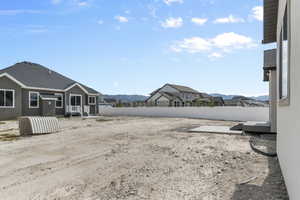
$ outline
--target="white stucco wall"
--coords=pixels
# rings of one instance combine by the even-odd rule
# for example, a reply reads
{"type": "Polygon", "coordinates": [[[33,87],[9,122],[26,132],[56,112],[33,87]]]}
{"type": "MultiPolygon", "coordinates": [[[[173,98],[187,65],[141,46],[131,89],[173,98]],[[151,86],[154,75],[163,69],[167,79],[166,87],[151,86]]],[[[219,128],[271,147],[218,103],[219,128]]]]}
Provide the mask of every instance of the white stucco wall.
{"type": "Polygon", "coordinates": [[[137,107],[135,108],[100,108],[100,114],[105,116],[137,116],[160,117],[166,117],[197,118],[219,120],[244,121],[269,121],[269,108],[261,107],[137,107]]]}
{"type": "MultiPolygon", "coordinates": [[[[277,134],[278,132],[277,143],[278,147],[277,148],[280,164],[284,177],[287,187],[289,195],[291,200],[300,200],[300,158],[299,154],[300,150],[300,65],[300,20],[300,0],[290,0],[291,6],[290,5],[291,10],[291,40],[290,48],[291,46],[290,59],[290,106],[281,106],[277,105],[277,134]]],[[[279,26],[284,15],[283,13],[285,5],[286,0],[280,0],[279,19],[279,26]]],[[[279,37],[280,29],[280,25],[278,28],[277,34],[279,37]]]]}

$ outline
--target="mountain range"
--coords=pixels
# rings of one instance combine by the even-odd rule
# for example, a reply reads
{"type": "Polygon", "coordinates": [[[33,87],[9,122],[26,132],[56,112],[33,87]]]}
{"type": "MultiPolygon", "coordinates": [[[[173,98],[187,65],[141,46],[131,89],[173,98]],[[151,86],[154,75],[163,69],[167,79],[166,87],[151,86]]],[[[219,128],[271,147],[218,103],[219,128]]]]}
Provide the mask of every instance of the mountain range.
{"type": "MultiPolygon", "coordinates": [[[[148,96],[140,95],[127,95],[121,94],[119,95],[104,95],[104,99],[114,99],[118,101],[127,102],[144,101],[148,98],[148,96]]],[[[208,94],[215,97],[221,97],[225,100],[228,100],[234,98],[232,97],[242,96],[240,95],[228,95],[216,93],[211,93],[213,94],[208,94]]],[[[269,97],[268,95],[263,95],[261,96],[251,96],[247,98],[250,98],[259,101],[266,101],[270,98],[269,97]]]]}
{"type": "MultiPolygon", "coordinates": [[[[213,94],[208,94],[215,97],[221,97],[225,100],[229,100],[235,97],[240,96],[244,96],[242,95],[227,95],[216,93],[211,93],[213,94]]],[[[247,96],[245,97],[260,101],[267,101],[269,100],[269,96],[267,95],[262,95],[260,96],[247,96]]]]}

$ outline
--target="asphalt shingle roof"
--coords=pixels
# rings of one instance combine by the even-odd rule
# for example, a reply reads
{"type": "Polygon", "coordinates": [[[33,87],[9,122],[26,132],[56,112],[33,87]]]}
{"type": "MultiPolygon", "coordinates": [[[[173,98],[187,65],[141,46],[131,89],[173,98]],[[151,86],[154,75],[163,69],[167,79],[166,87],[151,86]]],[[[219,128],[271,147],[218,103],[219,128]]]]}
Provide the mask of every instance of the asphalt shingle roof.
{"type": "Polygon", "coordinates": [[[172,84],[168,84],[172,87],[175,88],[180,91],[183,92],[198,93],[200,92],[196,90],[186,86],[172,84]]]}
{"type": "MultiPolygon", "coordinates": [[[[63,90],[78,82],[77,82],[62,75],[52,70],[41,65],[29,62],[22,62],[14,65],[10,67],[0,70],[0,74],[5,73],[6,73],[12,76],[19,81],[25,85],[29,87],[34,87],[52,89],[56,89],[63,90]]],[[[83,87],[90,93],[99,93],[99,92],[95,90],[80,83],[79,84],[83,87]]]]}

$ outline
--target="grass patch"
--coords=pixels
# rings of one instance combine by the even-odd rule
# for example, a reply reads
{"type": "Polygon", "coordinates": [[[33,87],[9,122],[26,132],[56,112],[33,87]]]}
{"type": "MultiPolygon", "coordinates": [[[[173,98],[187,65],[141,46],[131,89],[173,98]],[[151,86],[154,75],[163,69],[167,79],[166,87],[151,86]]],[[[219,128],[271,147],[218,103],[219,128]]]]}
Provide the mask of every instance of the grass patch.
{"type": "Polygon", "coordinates": [[[4,125],[6,123],[1,121],[0,120],[0,125],[4,125]]]}
{"type": "Polygon", "coordinates": [[[8,133],[3,133],[5,134],[1,134],[0,137],[0,141],[14,141],[19,139],[21,137],[19,136],[14,134],[8,133]]]}

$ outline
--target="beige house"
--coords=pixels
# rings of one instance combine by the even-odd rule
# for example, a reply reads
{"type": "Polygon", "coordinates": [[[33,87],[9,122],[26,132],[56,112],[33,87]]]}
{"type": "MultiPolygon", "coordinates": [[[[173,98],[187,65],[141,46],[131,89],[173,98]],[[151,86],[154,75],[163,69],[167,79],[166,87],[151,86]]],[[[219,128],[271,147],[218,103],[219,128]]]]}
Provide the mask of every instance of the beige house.
{"type": "Polygon", "coordinates": [[[300,0],[264,0],[264,44],[277,43],[277,50],[270,50],[265,52],[265,80],[270,81],[270,86],[271,108],[270,115],[271,126],[277,133],[277,149],[279,161],[288,191],[291,200],[296,200],[300,199],[300,173],[299,169],[300,163],[300,157],[298,154],[300,151],[300,147],[299,143],[300,139],[300,115],[300,69],[299,65],[300,61],[300,13],[298,9],[300,9],[300,0]]]}
{"type": "Polygon", "coordinates": [[[146,101],[147,105],[152,106],[161,106],[166,107],[170,106],[172,107],[191,106],[196,99],[200,99],[210,101],[212,97],[204,93],[200,93],[200,92],[196,90],[186,86],[177,85],[173,84],[165,84],[165,85],[158,89],[152,92],[150,96],[146,101]]]}

